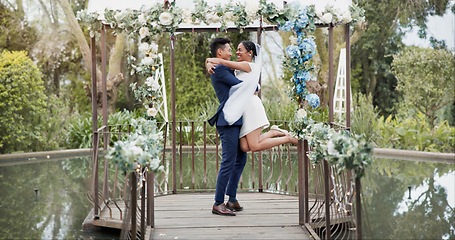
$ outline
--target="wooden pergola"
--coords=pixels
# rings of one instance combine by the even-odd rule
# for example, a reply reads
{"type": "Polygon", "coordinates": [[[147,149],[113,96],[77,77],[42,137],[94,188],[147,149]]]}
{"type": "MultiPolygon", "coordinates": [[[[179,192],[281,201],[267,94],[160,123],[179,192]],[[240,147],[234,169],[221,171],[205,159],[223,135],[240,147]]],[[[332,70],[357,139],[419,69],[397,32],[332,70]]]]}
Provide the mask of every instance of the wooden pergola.
{"type": "MultiPolygon", "coordinates": [[[[98,117],[97,75],[96,61],[97,57],[96,50],[96,41],[95,37],[91,37],[91,53],[92,67],[91,71],[92,107],[93,154],[94,167],[93,171],[94,177],[94,198],[95,204],[98,204],[98,172],[99,167],[98,154],[99,149],[98,142],[99,134],[103,129],[107,128],[108,123],[107,96],[107,90],[106,86],[107,74],[106,67],[107,61],[106,32],[110,26],[103,24],[100,32],[101,36],[99,41],[101,58],[101,84],[102,94],[101,98],[103,126],[99,127],[97,121],[98,117]]],[[[171,106],[171,112],[172,164],[172,193],[177,193],[176,164],[177,140],[176,129],[176,99],[175,91],[176,87],[175,64],[175,37],[172,33],[169,41],[171,46],[170,51],[170,67],[169,65],[171,94],[170,98],[171,106]]],[[[333,104],[334,92],[334,42],[333,31],[337,24],[315,24],[319,28],[328,28],[328,44],[329,58],[328,79],[329,99],[328,103],[329,111],[329,122],[333,124],[334,118],[334,108],[333,104]]],[[[350,24],[344,25],[346,48],[346,90],[345,109],[351,109],[350,94],[351,87],[350,58],[350,24]]],[[[309,216],[305,216],[304,212],[301,208],[308,209],[308,202],[304,202],[304,197],[308,195],[308,179],[299,178],[299,223],[302,225],[309,220],[309,216]]],[[[261,18],[257,25],[246,26],[243,31],[257,33],[257,43],[261,44],[262,31],[278,31],[278,26],[264,24],[261,18]]],[[[215,33],[220,31],[219,26],[182,26],[177,29],[175,33],[195,32],[210,32],[215,33]]],[[[361,239],[361,211],[360,204],[356,204],[357,239],[361,239]]],[[[298,150],[299,154],[299,158],[303,158],[304,148],[308,149],[308,145],[304,146],[304,141],[299,141],[298,150]]],[[[350,111],[345,111],[346,121],[345,129],[349,129],[351,124],[350,111]]],[[[108,149],[108,134],[103,134],[104,149],[108,149]]],[[[228,32],[237,32],[241,30],[233,26],[228,26],[225,31],[228,32]]],[[[301,165],[299,160],[299,174],[302,175],[308,165],[301,165]]],[[[326,205],[326,219],[330,219],[330,209],[326,205]]],[[[360,179],[356,179],[356,189],[360,189],[360,179]]],[[[107,193],[108,189],[105,181],[102,193],[107,193]]],[[[355,202],[360,203],[360,194],[356,194],[355,202]]],[[[325,182],[326,191],[330,191],[329,182],[325,182]]],[[[95,216],[98,214],[98,207],[94,206],[95,216]]],[[[164,0],[164,7],[168,6],[169,0],[164,0]]],[[[329,168],[327,161],[324,161],[324,168],[329,168]]],[[[330,201],[330,195],[325,195],[326,201],[330,201]]],[[[107,169],[107,161],[105,161],[105,169],[107,169]]],[[[326,230],[330,232],[330,226],[326,230]]]]}

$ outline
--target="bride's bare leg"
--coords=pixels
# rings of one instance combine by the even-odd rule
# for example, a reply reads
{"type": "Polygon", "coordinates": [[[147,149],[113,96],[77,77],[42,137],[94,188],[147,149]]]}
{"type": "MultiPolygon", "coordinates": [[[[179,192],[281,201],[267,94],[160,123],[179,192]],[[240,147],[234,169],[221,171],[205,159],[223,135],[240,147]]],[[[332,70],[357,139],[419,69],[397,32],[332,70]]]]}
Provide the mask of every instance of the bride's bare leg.
{"type": "MultiPolygon", "coordinates": [[[[295,138],[289,135],[287,135],[279,137],[271,137],[261,136],[261,132],[262,130],[263,129],[259,128],[251,132],[246,135],[246,138],[249,148],[250,151],[259,151],[272,148],[273,147],[284,144],[288,143],[297,144],[298,140],[295,138]]],[[[262,134],[265,135],[267,134],[262,134]]]]}
{"type": "Polygon", "coordinates": [[[240,137],[240,147],[242,151],[247,152],[251,151],[249,147],[248,143],[246,139],[246,137],[242,137],[241,139],[240,137]]]}

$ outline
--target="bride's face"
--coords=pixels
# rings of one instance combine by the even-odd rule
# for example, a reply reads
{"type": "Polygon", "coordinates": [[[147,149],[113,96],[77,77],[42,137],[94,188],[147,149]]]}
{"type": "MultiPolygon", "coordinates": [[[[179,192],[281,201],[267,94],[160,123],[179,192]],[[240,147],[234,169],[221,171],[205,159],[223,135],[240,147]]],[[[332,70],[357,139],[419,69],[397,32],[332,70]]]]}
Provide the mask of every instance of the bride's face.
{"type": "Polygon", "coordinates": [[[252,55],[251,50],[249,53],[243,44],[241,42],[238,46],[236,53],[237,57],[237,61],[241,62],[242,61],[246,61],[251,62],[252,60],[252,55]]]}

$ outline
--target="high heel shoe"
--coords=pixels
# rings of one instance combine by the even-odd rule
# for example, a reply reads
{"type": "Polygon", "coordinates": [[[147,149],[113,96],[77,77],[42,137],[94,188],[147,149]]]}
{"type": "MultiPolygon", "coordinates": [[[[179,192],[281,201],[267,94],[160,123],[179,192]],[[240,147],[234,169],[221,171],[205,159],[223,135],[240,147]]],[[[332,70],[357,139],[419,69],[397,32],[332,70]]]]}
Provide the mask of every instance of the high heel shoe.
{"type": "Polygon", "coordinates": [[[289,135],[289,132],[286,130],[280,128],[276,125],[272,125],[270,128],[271,130],[275,130],[280,132],[285,135],[289,135]]]}

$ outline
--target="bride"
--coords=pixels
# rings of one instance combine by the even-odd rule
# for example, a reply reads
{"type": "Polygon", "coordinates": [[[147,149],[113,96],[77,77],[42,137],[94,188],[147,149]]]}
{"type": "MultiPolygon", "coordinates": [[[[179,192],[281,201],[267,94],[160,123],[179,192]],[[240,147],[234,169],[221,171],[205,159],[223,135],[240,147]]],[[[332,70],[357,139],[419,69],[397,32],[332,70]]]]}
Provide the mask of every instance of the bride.
{"type": "Polygon", "coordinates": [[[240,131],[240,144],[242,151],[246,152],[250,151],[254,152],[264,150],[280,145],[288,143],[297,144],[298,140],[290,135],[287,131],[279,128],[274,124],[267,133],[262,134],[262,130],[266,128],[270,125],[261,100],[257,95],[257,91],[261,68],[261,54],[260,46],[250,41],[243,41],[238,45],[236,53],[238,62],[226,60],[219,58],[208,58],[206,61],[206,68],[209,73],[213,73],[213,67],[217,64],[221,64],[235,70],[236,77],[243,82],[231,87],[229,98],[224,106],[223,111],[226,121],[231,125],[243,116],[243,124],[240,131]]]}

